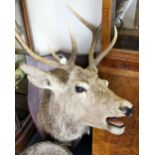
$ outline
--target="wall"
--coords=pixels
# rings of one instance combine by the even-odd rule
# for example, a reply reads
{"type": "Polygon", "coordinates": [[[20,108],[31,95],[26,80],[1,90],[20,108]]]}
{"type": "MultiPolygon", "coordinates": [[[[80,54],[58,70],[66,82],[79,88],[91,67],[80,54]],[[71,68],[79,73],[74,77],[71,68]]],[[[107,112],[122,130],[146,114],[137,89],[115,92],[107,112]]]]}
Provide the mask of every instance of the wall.
{"type": "Polygon", "coordinates": [[[72,26],[76,36],[79,50],[79,53],[83,54],[87,53],[90,45],[91,39],[91,34],[89,30],[82,24],[76,18],[67,7],[68,4],[75,8],[79,13],[79,14],[93,24],[97,26],[99,25],[101,21],[102,7],[102,0],[62,0],[32,0],[27,0],[27,3],[29,15],[34,43],[36,51],[42,54],[46,54],[49,53],[49,50],[56,50],[54,51],[60,50],[67,51],[65,52],[71,51],[71,45],[70,38],[68,30],[67,23],[70,22],[72,26]]]}

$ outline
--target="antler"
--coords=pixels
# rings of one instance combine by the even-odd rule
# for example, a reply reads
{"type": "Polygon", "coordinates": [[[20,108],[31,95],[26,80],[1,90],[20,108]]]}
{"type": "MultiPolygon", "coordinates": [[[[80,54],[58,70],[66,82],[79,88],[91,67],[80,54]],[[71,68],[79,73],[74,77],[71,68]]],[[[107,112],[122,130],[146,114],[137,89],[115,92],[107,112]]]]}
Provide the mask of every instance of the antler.
{"type": "Polygon", "coordinates": [[[70,38],[71,38],[72,46],[72,53],[70,58],[67,64],[61,64],[58,57],[53,50],[52,52],[51,50],[51,53],[54,58],[55,60],[56,58],[56,61],[52,60],[47,60],[49,59],[44,58],[36,53],[28,47],[25,43],[21,38],[17,31],[15,33],[15,37],[18,42],[21,46],[31,57],[40,62],[49,66],[51,66],[57,68],[65,69],[66,70],[74,66],[77,54],[77,45],[76,41],[75,36],[71,28],[71,26],[69,26],[70,38]]]}
{"type": "Polygon", "coordinates": [[[115,44],[118,36],[117,29],[115,25],[114,28],[114,36],[111,42],[108,47],[99,54],[96,58],[94,62],[94,65],[97,66],[100,62],[111,50],[115,44]]]}
{"type": "Polygon", "coordinates": [[[92,32],[92,40],[91,45],[89,51],[89,65],[92,64],[93,64],[94,60],[94,52],[96,45],[98,37],[101,27],[101,24],[99,27],[95,27],[95,26],[91,24],[78,14],[78,12],[76,12],[69,4],[68,6],[69,8],[76,17],[92,32]]]}
{"type": "MultiPolygon", "coordinates": [[[[75,65],[75,61],[77,56],[78,51],[77,44],[75,37],[75,35],[73,32],[71,25],[69,25],[69,30],[72,46],[72,53],[68,62],[69,63],[63,64],[61,64],[59,58],[55,53],[53,50],[51,53],[52,55],[56,61],[52,60],[49,60],[39,55],[33,51],[26,45],[17,32],[15,32],[15,37],[18,42],[25,51],[32,57],[36,60],[44,64],[57,68],[61,68],[66,70],[71,68],[75,65]]],[[[89,51],[89,66],[96,66],[110,51],[114,45],[117,39],[117,30],[115,26],[114,27],[114,36],[112,41],[108,47],[104,50],[94,59],[94,53],[98,38],[99,33],[101,29],[101,24],[97,27],[91,24],[83,18],[70,6],[68,6],[69,8],[76,17],[92,32],[92,38],[91,45],[89,51]]]]}
{"type": "Polygon", "coordinates": [[[91,66],[99,64],[99,63],[110,51],[113,47],[117,39],[117,30],[115,26],[114,27],[114,36],[112,41],[108,47],[99,54],[95,60],[94,59],[94,53],[98,38],[100,30],[101,30],[101,24],[97,27],[95,27],[95,26],[91,24],[78,14],[78,12],[77,12],[70,6],[68,6],[69,8],[76,17],[92,32],[92,40],[91,45],[89,51],[89,66],[91,66]]]}
{"type": "Polygon", "coordinates": [[[75,35],[73,31],[70,23],[68,24],[70,36],[72,45],[72,52],[70,58],[68,62],[69,65],[74,66],[76,59],[78,51],[77,43],[75,37],[75,35]]]}
{"type": "Polygon", "coordinates": [[[53,67],[66,69],[66,65],[63,65],[55,61],[46,59],[47,58],[44,58],[37,54],[28,47],[21,38],[17,32],[15,32],[15,37],[18,42],[25,51],[33,58],[38,61],[42,63],[53,67]]]}

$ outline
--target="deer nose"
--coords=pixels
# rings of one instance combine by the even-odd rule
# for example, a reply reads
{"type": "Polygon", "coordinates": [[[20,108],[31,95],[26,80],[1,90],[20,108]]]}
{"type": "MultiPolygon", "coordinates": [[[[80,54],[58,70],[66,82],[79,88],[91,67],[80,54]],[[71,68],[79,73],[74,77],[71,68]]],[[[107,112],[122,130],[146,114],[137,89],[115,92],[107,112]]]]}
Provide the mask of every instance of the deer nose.
{"type": "Polygon", "coordinates": [[[133,110],[133,108],[130,108],[126,106],[122,106],[124,107],[120,107],[120,109],[126,116],[130,116],[132,114],[133,110]]]}

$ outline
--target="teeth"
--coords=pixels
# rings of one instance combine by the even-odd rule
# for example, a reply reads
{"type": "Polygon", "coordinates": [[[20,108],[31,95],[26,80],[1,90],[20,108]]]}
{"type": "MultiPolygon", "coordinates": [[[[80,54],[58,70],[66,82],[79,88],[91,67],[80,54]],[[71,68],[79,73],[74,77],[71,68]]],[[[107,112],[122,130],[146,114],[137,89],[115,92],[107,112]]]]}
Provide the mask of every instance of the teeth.
{"type": "Polygon", "coordinates": [[[109,125],[112,125],[118,127],[123,127],[124,125],[124,123],[122,121],[118,120],[120,118],[107,118],[107,121],[109,125]]]}

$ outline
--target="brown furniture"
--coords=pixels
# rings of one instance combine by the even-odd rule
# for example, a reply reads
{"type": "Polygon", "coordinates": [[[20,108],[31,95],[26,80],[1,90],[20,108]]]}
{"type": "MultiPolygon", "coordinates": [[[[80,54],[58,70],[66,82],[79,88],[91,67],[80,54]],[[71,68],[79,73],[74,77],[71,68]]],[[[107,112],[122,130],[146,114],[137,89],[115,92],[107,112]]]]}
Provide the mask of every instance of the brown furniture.
{"type": "MultiPolygon", "coordinates": [[[[93,128],[92,152],[92,155],[138,155],[139,147],[139,119],[138,121],[139,113],[139,90],[138,92],[139,86],[139,73],[138,75],[139,67],[139,55],[138,51],[125,50],[117,49],[113,49],[105,59],[98,65],[99,73],[100,77],[109,80],[109,87],[117,94],[127,99],[133,103],[134,107],[134,111],[132,116],[124,120],[126,125],[126,129],[124,134],[120,136],[113,135],[109,132],[93,128]]],[[[102,17],[103,21],[102,32],[102,49],[104,49],[109,45],[110,41],[111,34],[112,12],[113,0],[103,0],[103,6],[102,17]]]]}
{"type": "Polygon", "coordinates": [[[127,99],[133,103],[134,107],[134,111],[132,116],[124,120],[126,127],[125,133],[123,135],[119,136],[113,135],[109,132],[97,129],[93,129],[93,142],[92,147],[93,155],[138,155],[138,150],[139,142],[138,144],[139,134],[138,129],[139,129],[138,125],[139,125],[138,119],[139,113],[139,109],[138,98],[139,100],[138,91],[138,78],[139,80],[138,71],[138,66],[139,62],[138,53],[137,51],[129,51],[125,50],[113,49],[111,53],[102,61],[98,67],[100,77],[101,77],[108,80],[109,82],[109,87],[117,94],[127,99]]]}
{"type": "Polygon", "coordinates": [[[32,120],[30,115],[28,115],[28,116],[22,125],[22,127],[16,131],[15,136],[15,154],[18,155],[23,151],[28,144],[36,130],[36,128],[32,120]]]}

